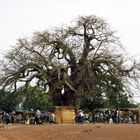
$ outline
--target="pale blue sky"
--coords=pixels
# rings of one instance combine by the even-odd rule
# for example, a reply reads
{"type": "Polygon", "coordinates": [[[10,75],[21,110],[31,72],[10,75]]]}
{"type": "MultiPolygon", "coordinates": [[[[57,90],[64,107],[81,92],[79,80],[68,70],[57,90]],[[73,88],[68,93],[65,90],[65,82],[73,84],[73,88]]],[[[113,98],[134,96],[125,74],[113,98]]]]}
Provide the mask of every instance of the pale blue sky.
{"type": "Polygon", "coordinates": [[[126,49],[130,55],[140,55],[140,13],[140,0],[0,0],[0,57],[1,59],[1,54],[7,52],[10,48],[10,46],[14,45],[19,37],[29,36],[35,31],[40,31],[51,28],[59,26],[63,24],[66,24],[73,20],[80,15],[94,15],[105,18],[111,26],[114,30],[117,30],[117,34],[120,38],[121,41],[126,49]]]}

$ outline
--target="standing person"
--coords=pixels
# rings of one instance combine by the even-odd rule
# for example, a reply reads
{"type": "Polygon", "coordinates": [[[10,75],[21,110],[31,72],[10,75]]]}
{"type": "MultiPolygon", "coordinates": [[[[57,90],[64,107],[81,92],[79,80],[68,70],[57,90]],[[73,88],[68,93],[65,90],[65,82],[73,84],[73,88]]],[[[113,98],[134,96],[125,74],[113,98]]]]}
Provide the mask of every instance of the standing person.
{"type": "Polygon", "coordinates": [[[119,117],[120,117],[119,112],[118,108],[117,110],[116,108],[115,118],[115,122],[118,123],[120,122],[119,117]]]}
{"type": "Polygon", "coordinates": [[[84,120],[84,114],[82,110],[79,110],[79,119],[81,124],[83,124],[84,120]]]}
{"type": "Polygon", "coordinates": [[[108,110],[108,115],[107,119],[108,123],[112,122],[113,121],[112,118],[112,114],[111,110],[108,110]]]}
{"type": "Polygon", "coordinates": [[[93,120],[93,118],[92,120],[93,116],[91,112],[90,112],[88,117],[88,121],[91,123],[93,120]]]}
{"type": "Polygon", "coordinates": [[[15,111],[12,111],[11,114],[11,123],[14,123],[15,121],[15,113],[16,115],[15,111]]]}
{"type": "Polygon", "coordinates": [[[9,113],[5,113],[4,119],[5,119],[6,124],[12,123],[11,122],[11,117],[9,113]]]}
{"type": "Polygon", "coordinates": [[[99,117],[99,121],[102,122],[103,122],[103,119],[104,117],[102,112],[100,112],[99,117]]]}
{"type": "Polygon", "coordinates": [[[41,120],[40,118],[41,116],[41,111],[38,109],[37,108],[36,114],[35,121],[36,119],[36,124],[39,124],[41,120]]]}
{"type": "Polygon", "coordinates": [[[97,122],[97,115],[95,111],[93,111],[92,116],[92,122],[95,123],[97,122]]]}
{"type": "Polygon", "coordinates": [[[137,122],[137,117],[136,113],[134,113],[133,118],[133,123],[136,124],[137,122]]]}
{"type": "Polygon", "coordinates": [[[55,121],[55,114],[51,112],[50,111],[49,118],[49,123],[52,124],[53,123],[54,125],[55,121]]]}

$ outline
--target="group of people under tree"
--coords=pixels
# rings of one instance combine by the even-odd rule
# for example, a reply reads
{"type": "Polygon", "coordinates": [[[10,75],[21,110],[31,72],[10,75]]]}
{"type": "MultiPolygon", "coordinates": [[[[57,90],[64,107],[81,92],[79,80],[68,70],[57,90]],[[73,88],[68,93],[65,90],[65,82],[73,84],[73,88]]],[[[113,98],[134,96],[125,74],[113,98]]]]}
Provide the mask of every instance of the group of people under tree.
{"type": "Polygon", "coordinates": [[[100,110],[96,109],[98,110],[93,110],[93,112],[87,113],[83,113],[82,109],[81,111],[80,109],[76,115],[75,122],[78,123],[139,123],[139,111],[133,111],[120,109],[110,110],[112,109],[105,110],[101,109],[103,110],[98,109],[100,110]]]}
{"type": "MultiPolygon", "coordinates": [[[[75,123],[82,123],[80,124],[87,123],[125,123],[139,123],[139,110],[118,109],[112,110],[114,109],[98,109],[91,111],[93,112],[85,113],[80,109],[76,114],[75,117],[75,123]]],[[[30,110],[32,111],[24,112],[13,111],[8,113],[9,112],[1,111],[0,114],[0,123],[9,124],[9,123],[13,123],[32,124],[41,124],[45,123],[54,124],[56,123],[56,118],[55,113],[51,112],[41,112],[38,108],[36,111],[30,110]]]]}
{"type": "Polygon", "coordinates": [[[47,123],[51,124],[55,123],[55,114],[52,112],[42,112],[38,109],[35,111],[15,111],[9,112],[1,111],[0,114],[0,123],[8,124],[11,123],[29,124],[38,124],[47,123]]]}

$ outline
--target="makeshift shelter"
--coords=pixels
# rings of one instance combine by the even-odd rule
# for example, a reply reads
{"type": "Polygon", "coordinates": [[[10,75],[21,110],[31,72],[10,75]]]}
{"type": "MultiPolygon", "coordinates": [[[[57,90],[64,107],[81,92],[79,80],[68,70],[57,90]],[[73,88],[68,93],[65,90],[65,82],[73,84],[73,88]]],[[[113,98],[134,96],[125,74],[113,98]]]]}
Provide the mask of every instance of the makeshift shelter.
{"type": "Polygon", "coordinates": [[[72,106],[56,106],[55,109],[54,114],[55,112],[56,122],[57,124],[64,123],[75,123],[75,108],[72,106]]]}
{"type": "Polygon", "coordinates": [[[122,117],[129,116],[131,116],[133,123],[140,123],[140,109],[138,108],[120,108],[119,111],[120,109],[120,113],[122,117]]]}

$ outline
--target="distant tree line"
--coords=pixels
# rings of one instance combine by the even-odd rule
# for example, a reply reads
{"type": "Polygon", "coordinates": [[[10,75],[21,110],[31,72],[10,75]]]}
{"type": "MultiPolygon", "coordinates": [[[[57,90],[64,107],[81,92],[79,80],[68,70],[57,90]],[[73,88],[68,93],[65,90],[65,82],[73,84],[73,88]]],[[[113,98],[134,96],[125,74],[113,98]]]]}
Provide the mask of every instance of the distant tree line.
{"type": "MultiPolygon", "coordinates": [[[[14,111],[31,110],[31,109],[35,110],[39,109],[43,111],[51,111],[55,108],[54,107],[52,103],[52,99],[47,95],[42,92],[42,90],[39,90],[39,89],[34,92],[34,94],[30,94],[33,93],[29,91],[31,91],[33,87],[29,87],[28,92],[27,94],[22,94],[20,90],[14,94],[8,93],[2,93],[2,91],[0,91],[0,110],[10,112],[14,110],[14,111]]],[[[110,99],[104,98],[99,98],[92,101],[90,101],[85,98],[83,98],[80,107],[81,108],[85,111],[92,111],[93,109],[100,108],[113,108],[111,109],[120,108],[126,108],[137,107],[138,105],[133,102],[130,97],[128,97],[125,93],[124,95],[122,94],[118,97],[117,98],[116,94],[112,94],[112,96],[110,99]]]]}

